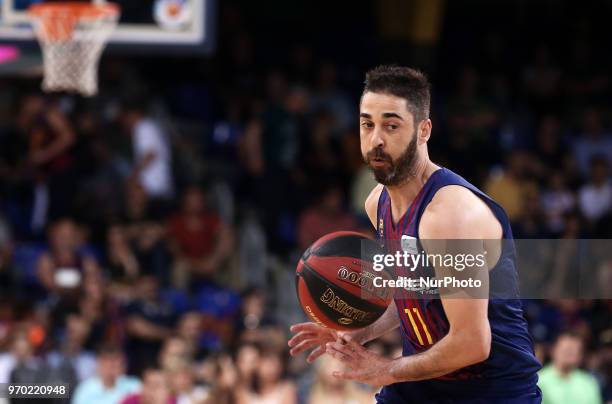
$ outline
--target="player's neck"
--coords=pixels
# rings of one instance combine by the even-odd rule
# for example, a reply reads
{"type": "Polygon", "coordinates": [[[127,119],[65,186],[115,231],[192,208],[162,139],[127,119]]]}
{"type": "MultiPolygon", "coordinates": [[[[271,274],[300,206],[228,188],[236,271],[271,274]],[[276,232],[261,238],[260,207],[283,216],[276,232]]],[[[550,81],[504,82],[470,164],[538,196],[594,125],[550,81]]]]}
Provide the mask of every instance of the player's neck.
{"type": "Polygon", "coordinates": [[[428,158],[424,158],[415,165],[415,169],[413,171],[413,175],[404,182],[395,186],[387,186],[386,188],[391,200],[392,210],[394,220],[399,219],[408,208],[412,202],[416,197],[431,175],[440,167],[433,163],[428,158]]]}

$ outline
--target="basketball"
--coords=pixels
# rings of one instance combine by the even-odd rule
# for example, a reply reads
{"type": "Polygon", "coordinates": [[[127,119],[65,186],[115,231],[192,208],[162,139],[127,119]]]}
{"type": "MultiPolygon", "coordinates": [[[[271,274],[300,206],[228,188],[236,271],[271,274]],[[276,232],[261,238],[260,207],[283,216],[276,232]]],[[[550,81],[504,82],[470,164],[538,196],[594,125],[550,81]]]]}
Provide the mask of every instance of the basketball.
{"type": "Polygon", "coordinates": [[[356,232],[341,231],[328,234],[315,242],[304,252],[297,266],[296,275],[296,285],[299,301],[306,315],[313,321],[321,325],[338,330],[351,330],[364,327],[374,322],[384,313],[391,299],[388,291],[374,286],[374,278],[379,277],[388,278],[387,272],[377,272],[372,269],[373,255],[382,251],[377,243],[364,235],[356,232]]]}

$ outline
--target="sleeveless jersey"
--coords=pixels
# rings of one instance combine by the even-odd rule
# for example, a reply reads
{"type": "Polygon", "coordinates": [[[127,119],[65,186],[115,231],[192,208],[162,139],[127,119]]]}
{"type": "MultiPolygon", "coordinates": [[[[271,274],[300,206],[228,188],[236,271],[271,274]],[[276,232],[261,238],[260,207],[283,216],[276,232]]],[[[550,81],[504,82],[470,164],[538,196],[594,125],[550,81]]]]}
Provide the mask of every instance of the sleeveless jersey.
{"type": "MultiPolygon", "coordinates": [[[[445,168],[440,168],[431,175],[402,217],[394,224],[391,213],[391,201],[385,187],[380,195],[377,211],[377,237],[387,240],[400,240],[404,235],[418,240],[420,219],[427,206],[440,188],[450,185],[457,185],[467,188],[482,199],[492,211],[503,228],[504,245],[511,245],[512,248],[504,248],[496,265],[489,271],[490,285],[501,284],[516,298],[496,298],[491,289],[488,307],[488,315],[492,336],[490,356],[483,362],[463,368],[438,378],[426,381],[428,387],[441,394],[455,396],[502,397],[536,390],[537,372],[541,367],[533,352],[533,342],[528,332],[528,326],[523,314],[522,303],[518,296],[518,279],[512,233],[508,218],[502,208],[484,193],[455,173],[445,168]]],[[[427,350],[448,333],[449,325],[439,296],[423,295],[416,299],[395,295],[395,301],[399,315],[404,357],[427,350]]],[[[396,383],[393,387],[401,392],[402,383],[396,383]]]]}

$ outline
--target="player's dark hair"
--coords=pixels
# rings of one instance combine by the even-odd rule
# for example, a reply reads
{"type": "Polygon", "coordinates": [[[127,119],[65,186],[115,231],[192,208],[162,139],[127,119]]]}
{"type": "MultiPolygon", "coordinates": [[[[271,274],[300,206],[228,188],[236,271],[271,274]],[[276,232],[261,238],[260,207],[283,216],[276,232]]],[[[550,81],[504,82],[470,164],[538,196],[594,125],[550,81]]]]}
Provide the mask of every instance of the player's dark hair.
{"type": "Polygon", "coordinates": [[[406,99],[408,109],[413,115],[416,123],[429,118],[430,106],[430,84],[425,74],[418,70],[411,68],[393,65],[381,65],[367,72],[365,82],[363,93],[370,92],[388,94],[406,99]]]}

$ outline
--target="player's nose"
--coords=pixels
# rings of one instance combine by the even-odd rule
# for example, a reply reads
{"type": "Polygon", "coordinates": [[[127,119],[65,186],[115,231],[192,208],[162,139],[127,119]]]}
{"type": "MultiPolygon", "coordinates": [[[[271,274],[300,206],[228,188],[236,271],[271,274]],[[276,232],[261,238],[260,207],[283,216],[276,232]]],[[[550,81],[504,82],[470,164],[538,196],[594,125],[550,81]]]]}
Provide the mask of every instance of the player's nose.
{"type": "Polygon", "coordinates": [[[372,131],[371,143],[370,145],[372,149],[378,148],[382,148],[384,145],[384,140],[381,133],[380,129],[376,129],[372,131]]]}

